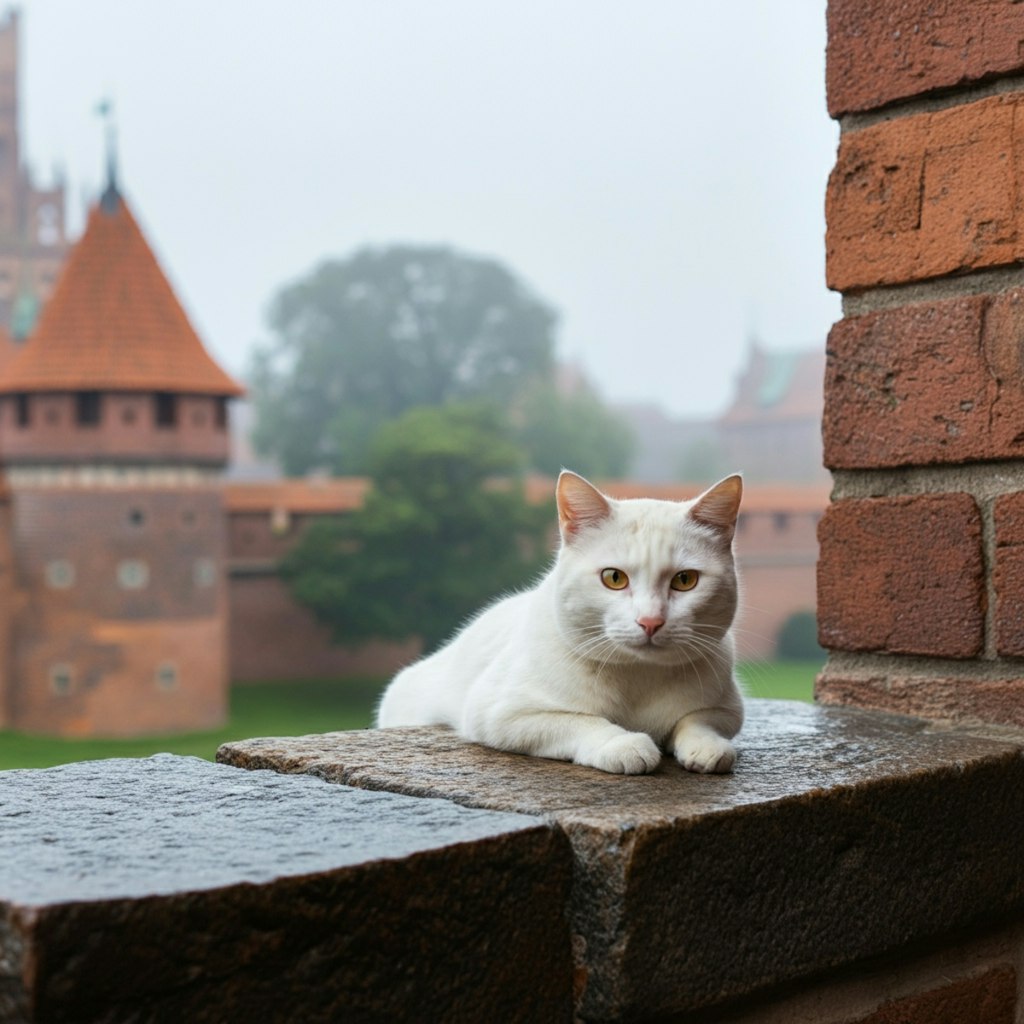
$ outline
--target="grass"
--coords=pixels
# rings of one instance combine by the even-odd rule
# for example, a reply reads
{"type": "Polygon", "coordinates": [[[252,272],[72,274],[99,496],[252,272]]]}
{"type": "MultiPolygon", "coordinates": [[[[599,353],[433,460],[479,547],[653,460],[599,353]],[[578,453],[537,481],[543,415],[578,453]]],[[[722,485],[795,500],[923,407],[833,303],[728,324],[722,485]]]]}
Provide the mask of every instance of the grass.
{"type": "MultiPolygon", "coordinates": [[[[220,743],[257,736],[293,735],[369,727],[375,703],[385,681],[377,679],[346,679],[254,684],[232,687],[229,725],[217,731],[124,740],[102,739],[70,740],[0,731],[0,770],[18,768],[39,768],[75,761],[119,757],[144,757],[161,751],[213,759],[220,743]]],[[[814,677],[820,666],[818,662],[762,662],[741,664],[740,671],[748,696],[810,701],[812,696],[814,677]]]]}
{"type": "Polygon", "coordinates": [[[161,751],[213,759],[219,745],[228,741],[258,736],[295,735],[368,727],[384,680],[345,679],[268,683],[232,687],[229,724],[220,730],[167,736],[151,736],[129,740],[107,739],[62,739],[0,731],[0,769],[45,767],[73,761],[118,757],[144,757],[161,751]]]}
{"type": "Polygon", "coordinates": [[[824,662],[824,655],[820,661],[747,662],[740,665],[739,673],[744,685],[744,691],[748,697],[794,700],[809,702],[813,700],[814,681],[824,662]]]}

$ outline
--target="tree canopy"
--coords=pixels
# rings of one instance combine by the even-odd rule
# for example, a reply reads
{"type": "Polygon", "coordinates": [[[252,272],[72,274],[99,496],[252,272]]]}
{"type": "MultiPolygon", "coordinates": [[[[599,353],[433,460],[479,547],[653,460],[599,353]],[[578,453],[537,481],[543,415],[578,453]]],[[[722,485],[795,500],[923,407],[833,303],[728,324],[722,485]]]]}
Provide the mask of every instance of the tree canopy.
{"type": "Polygon", "coordinates": [[[531,470],[555,477],[562,468],[569,468],[587,477],[605,479],[625,475],[634,449],[634,436],[628,424],[608,409],[588,387],[582,384],[568,394],[561,394],[552,381],[538,381],[528,387],[510,413],[513,438],[524,448],[531,470]]]}
{"type": "Polygon", "coordinates": [[[374,638],[397,639],[420,636],[428,649],[438,645],[464,620],[493,596],[529,582],[547,559],[546,535],[553,513],[527,504],[521,479],[522,453],[508,438],[492,406],[460,405],[415,408],[379,431],[369,462],[373,485],[362,508],[350,514],[314,524],[286,558],[282,569],[296,596],[330,626],[338,642],[357,643],[374,638]]]}
{"type": "Polygon", "coordinates": [[[440,247],[395,246],[360,250],[348,259],[325,261],[310,274],[279,291],[271,306],[268,319],[275,340],[257,351],[250,373],[257,417],[254,440],[259,451],[278,458],[287,474],[301,474],[317,467],[341,474],[365,472],[372,439],[382,425],[414,407],[486,399],[504,409],[527,382],[551,376],[556,312],[499,262],[440,247]]]}

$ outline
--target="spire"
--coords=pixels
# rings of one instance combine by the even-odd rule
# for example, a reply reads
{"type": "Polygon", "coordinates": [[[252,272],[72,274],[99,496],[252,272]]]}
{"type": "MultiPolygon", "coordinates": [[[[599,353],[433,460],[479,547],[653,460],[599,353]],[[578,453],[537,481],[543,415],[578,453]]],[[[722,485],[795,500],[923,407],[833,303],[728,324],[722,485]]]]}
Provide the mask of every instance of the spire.
{"type": "Polygon", "coordinates": [[[109,98],[105,98],[96,105],[96,113],[103,119],[105,128],[106,162],[106,186],[101,196],[100,207],[106,213],[116,212],[121,200],[117,182],[117,162],[116,129],[113,113],[113,102],[109,98]]]}

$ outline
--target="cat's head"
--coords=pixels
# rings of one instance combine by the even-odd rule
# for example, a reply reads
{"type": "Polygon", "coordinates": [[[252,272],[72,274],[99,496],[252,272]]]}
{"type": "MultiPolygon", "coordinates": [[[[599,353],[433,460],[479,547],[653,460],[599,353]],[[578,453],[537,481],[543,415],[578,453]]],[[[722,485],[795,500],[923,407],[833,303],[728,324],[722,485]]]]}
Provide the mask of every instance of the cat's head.
{"type": "Polygon", "coordinates": [[[679,502],[649,499],[614,500],[576,474],[563,470],[555,489],[562,542],[555,569],[559,624],[577,654],[599,663],[652,662],[662,664],[694,662],[711,653],[711,645],[720,644],[734,617],[737,603],[737,583],[732,544],[742,491],[741,476],[729,476],[691,501],[679,502]]]}

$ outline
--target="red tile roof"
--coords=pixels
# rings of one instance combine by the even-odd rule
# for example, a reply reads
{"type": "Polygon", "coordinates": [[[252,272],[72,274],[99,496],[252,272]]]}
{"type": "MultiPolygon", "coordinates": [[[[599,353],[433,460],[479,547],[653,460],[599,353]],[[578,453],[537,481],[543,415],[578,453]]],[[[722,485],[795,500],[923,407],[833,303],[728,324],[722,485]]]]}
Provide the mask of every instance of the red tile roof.
{"type": "MultiPolygon", "coordinates": [[[[829,502],[831,486],[826,483],[744,483],[741,510],[748,513],[784,511],[794,513],[823,511],[829,502]]],[[[704,484],[698,483],[647,484],[626,480],[594,480],[595,485],[611,497],[620,499],[647,498],[676,501],[686,501],[696,497],[715,481],[704,484]]],[[[526,494],[529,501],[537,504],[554,499],[555,480],[540,476],[529,476],[526,481],[526,494]]]]}
{"type": "Polygon", "coordinates": [[[92,209],[84,234],[71,251],[52,296],[44,308],[36,329],[9,364],[0,368],[0,392],[91,390],[154,391],[235,396],[244,390],[216,364],[204,348],[124,200],[115,191],[92,209]]]}
{"type": "Polygon", "coordinates": [[[230,513],[251,512],[263,512],[276,509],[282,509],[294,514],[335,513],[354,510],[360,507],[371,484],[369,479],[364,477],[289,479],[253,482],[228,482],[225,486],[224,495],[226,508],[230,513]]]}
{"type": "MultiPolygon", "coordinates": [[[[264,512],[280,508],[292,513],[325,514],[353,511],[361,506],[372,484],[367,477],[341,477],[337,478],[286,479],[253,482],[233,481],[225,485],[225,503],[229,513],[264,512]]],[[[746,512],[820,512],[828,505],[830,492],[828,484],[745,484],[741,508],[746,512]]],[[[615,498],[645,497],[679,501],[695,498],[709,485],[697,484],[668,484],[650,485],[620,481],[594,481],[606,493],[615,498]]],[[[555,479],[531,474],[524,482],[527,501],[538,504],[554,500],[555,479]]]]}
{"type": "Polygon", "coordinates": [[[0,377],[3,374],[6,368],[20,352],[21,346],[15,342],[6,329],[0,326],[0,377]]]}

